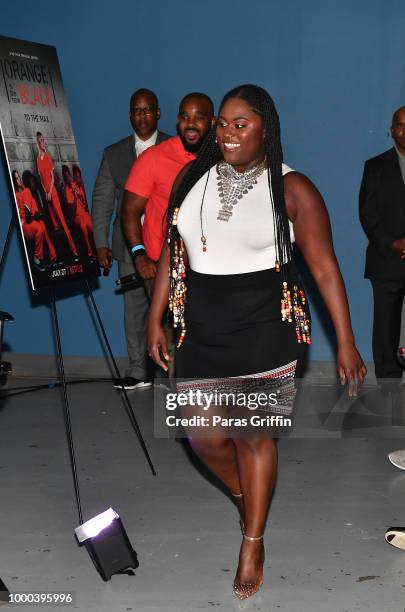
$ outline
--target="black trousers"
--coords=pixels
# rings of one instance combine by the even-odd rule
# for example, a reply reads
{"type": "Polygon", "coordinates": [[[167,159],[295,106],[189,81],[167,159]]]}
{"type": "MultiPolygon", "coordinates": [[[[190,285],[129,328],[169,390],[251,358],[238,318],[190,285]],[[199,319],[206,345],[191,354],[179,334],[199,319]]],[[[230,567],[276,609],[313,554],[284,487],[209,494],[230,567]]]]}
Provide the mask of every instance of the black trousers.
{"type": "Polygon", "coordinates": [[[373,339],[372,339],[375,370],[377,379],[400,379],[402,376],[402,368],[397,359],[397,351],[400,339],[402,307],[405,293],[405,280],[383,281],[371,279],[373,289],[374,301],[373,339]]]}

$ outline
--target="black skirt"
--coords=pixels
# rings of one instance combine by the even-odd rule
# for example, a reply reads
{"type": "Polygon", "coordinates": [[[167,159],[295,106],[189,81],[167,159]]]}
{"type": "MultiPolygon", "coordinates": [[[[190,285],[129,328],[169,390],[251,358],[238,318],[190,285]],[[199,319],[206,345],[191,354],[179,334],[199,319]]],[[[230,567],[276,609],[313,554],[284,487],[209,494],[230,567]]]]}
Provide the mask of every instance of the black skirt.
{"type": "MultiPolygon", "coordinates": [[[[188,271],[185,315],[186,335],[182,346],[177,349],[175,358],[177,386],[182,391],[192,388],[217,389],[247,388],[251,390],[254,384],[266,381],[278,387],[282,386],[288,394],[285,385],[290,389],[302,358],[303,345],[297,342],[294,323],[281,320],[281,310],[282,280],[281,275],[274,268],[256,272],[232,275],[218,275],[204,274],[188,271]]],[[[292,406],[286,407],[281,412],[290,412],[292,406]]]]}

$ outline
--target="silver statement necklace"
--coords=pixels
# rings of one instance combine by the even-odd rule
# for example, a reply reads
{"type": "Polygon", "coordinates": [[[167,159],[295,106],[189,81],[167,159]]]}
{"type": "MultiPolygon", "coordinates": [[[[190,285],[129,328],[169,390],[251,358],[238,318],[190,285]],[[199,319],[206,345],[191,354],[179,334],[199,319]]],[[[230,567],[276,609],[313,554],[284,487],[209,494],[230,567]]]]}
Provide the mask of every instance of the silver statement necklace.
{"type": "Polygon", "coordinates": [[[221,161],[217,166],[217,185],[221,206],[218,212],[217,220],[228,222],[233,213],[233,209],[237,202],[243,198],[254,186],[266,167],[266,163],[264,159],[260,164],[244,172],[239,172],[231,165],[225,161],[221,161]]]}

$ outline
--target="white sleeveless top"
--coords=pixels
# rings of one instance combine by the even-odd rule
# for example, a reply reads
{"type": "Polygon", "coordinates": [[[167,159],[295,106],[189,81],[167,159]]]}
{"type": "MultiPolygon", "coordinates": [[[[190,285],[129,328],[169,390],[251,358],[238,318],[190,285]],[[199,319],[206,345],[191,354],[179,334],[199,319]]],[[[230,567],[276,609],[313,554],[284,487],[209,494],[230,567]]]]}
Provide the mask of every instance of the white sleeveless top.
{"type": "MultiPolygon", "coordinates": [[[[177,223],[179,232],[184,241],[188,253],[190,268],[196,272],[208,274],[239,274],[273,268],[276,260],[273,215],[268,183],[267,172],[263,172],[257,183],[233,208],[233,213],[227,222],[216,219],[221,205],[218,193],[216,167],[212,167],[210,173],[202,209],[202,219],[204,234],[206,238],[206,252],[202,251],[200,213],[203,193],[207,178],[207,173],[197,182],[186,197],[179,210],[177,223]]],[[[282,168],[283,176],[293,170],[283,163],[282,168]]],[[[291,222],[290,231],[291,240],[295,241],[291,222]]]]}

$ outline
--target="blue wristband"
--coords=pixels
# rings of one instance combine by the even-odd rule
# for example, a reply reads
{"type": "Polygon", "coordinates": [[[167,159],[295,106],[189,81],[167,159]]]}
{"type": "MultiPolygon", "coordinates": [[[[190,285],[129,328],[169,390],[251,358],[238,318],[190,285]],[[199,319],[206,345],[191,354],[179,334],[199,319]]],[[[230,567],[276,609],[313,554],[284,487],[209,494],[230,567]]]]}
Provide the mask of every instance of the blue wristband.
{"type": "Polygon", "coordinates": [[[141,250],[145,250],[145,249],[144,245],[140,244],[134,246],[131,248],[131,252],[133,255],[136,251],[141,250]]]}

